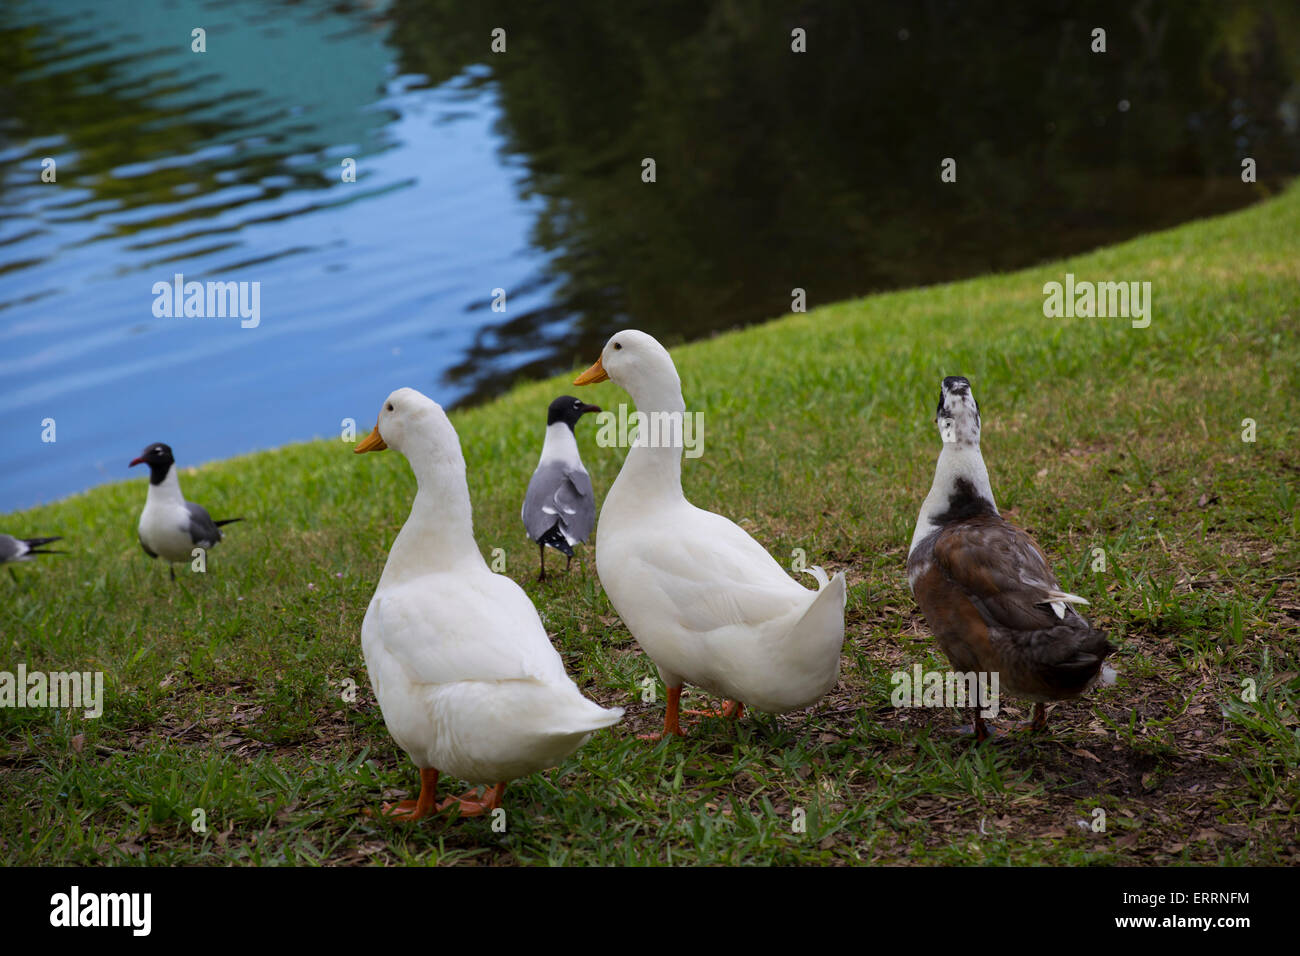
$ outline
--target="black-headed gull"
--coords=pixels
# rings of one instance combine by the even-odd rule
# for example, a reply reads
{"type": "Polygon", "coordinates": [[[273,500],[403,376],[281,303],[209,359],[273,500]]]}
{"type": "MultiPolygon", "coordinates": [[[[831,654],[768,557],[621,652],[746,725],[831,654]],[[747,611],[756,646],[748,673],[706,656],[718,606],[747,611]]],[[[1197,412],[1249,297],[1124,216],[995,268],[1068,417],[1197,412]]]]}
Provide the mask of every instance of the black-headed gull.
{"type": "Polygon", "coordinates": [[[574,554],[573,545],[586,541],[594,527],[596,512],[591,480],[581,461],[574,431],[576,423],[586,413],[602,411],[598,406],[586,404],[573,396],[563,395],[551,402],[548,408],[546,433],[539,463],[530,480],[520,515],[530,537],[539,547],[539,581],[545,580],[545,550],[547,545],[566,554],[566,571],[574,554]]]}
{"type": "MultiPolygon", "coordinates": [[[[223,539],[220,527],[243,519],[233,518],[214,521],[205,508],[195,503],[186,501],[181,493],[171,448],[163,443],[154,443],[146,448],[141,455],[130,462],[130,467],[145,463],[150,469],[150,483],[145,506],[140,516],[138,535],[143,550],[152,558],[161,557],[172,563],[191,561],[194,548],[210,549],[223,539]]],[[[173,567],[170,575],[175,579],[173,567]]]]}

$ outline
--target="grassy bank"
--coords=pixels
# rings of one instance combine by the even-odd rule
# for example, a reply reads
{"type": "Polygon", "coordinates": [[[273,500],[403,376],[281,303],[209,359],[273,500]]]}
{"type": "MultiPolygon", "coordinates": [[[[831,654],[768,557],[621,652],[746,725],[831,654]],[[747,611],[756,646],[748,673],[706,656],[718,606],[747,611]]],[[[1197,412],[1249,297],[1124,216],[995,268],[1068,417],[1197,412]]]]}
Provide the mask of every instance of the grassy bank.
{"type": "MultiPolygon", "coordinates": [[[[694,502],[733,517],[783,561],[801,547],[811,562],[846,571],[851,586],[841,685],[817,706],[800,714],[700,723],[689,738],[651,745],[633,737],[661,724],[663,703],[641,702],[641,681],[654,673],[601,592],[592,563],[540,585],[518,515],[550,397],[572,389],[560,380],[521,387],[498,402],[453,416],[465,450],[481,548],[505,548],[508,570],[533,596],[574,678],[598,702],[628,707],[628,717],[556,770],[510,786],[506,833],[481,820],[432,819],[414,826],[369,819],[359,811],[417,786],[416,771],[387,735],[366,677],[357,637],[364,612],[415,485],[398,454],[356,456],[340,440],[296,445],[181,474],[186,493],[218,515],[242,515],[201,575],[183,572],[174,585],[134,540],[145,477],[0,519],[0,532],[65,535],[68,554],[2,576],[3,670],[103,670],[107,704],[100,720],[49,710],[0,710],[0,861],[8,863],[988,863],[1297,862],[1300,792],[1296,396],[1300,390],[1300,188],[1244,211],[1027,271],[839,304],[674,350],[689,407],[705,412],[705,455],[685,465],[684,486],[694,502]],[[932,418],[941,375],[970,376],[984,416],[984,449],[1001,507],[1037,535],[1067,588],[1092,600],[1090,615],[1117,644],[1118,683],[1053,711],[1048,735],[977,748],[948,734],[956,712],[892,709],[890,673],[944,665],[907,590],[904,552],[939,449],[932,418]],[[1083,280],[1151,281],[1155,305],[1149,329],[1123,319],[1044,319],[1042,285],[1071,272],[1083,280]],[[1242,441],[1243,418],[1256,422],[1256,441],[1242,441]],[[206,813],[206,833],[191,829],[196,808],[206,813]],[[1242,701],[1243,681],[1255,681],[1257,700],[1242,701]]],[[[589,420],[579,439],[599,497],[614,479],[624,452],[596,447],[589,420]]],[[[611,409],[626,396],[609,383],[581,393],[611,409]]],[[[371,417],[390,389],[410,382],[377,382],[371,417]]]]}

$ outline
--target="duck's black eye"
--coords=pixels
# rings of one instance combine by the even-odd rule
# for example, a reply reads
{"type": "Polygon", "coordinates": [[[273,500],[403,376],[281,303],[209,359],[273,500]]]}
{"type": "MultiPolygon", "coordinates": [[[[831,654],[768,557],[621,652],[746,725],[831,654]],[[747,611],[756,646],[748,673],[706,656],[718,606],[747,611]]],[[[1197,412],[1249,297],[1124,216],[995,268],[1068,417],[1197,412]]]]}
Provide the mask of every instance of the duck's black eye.
{"type": "Polygon", "coordinates": [[[394,411],[394,407],[392,403],[391,402],[386,404],[386,410],[390,412],[394,411]]]}
{"type": "Polygon", "coordinates": [[[613,346],[615,350],[620,350],[622,347],[620,343],[615,342],[613,346]]]}

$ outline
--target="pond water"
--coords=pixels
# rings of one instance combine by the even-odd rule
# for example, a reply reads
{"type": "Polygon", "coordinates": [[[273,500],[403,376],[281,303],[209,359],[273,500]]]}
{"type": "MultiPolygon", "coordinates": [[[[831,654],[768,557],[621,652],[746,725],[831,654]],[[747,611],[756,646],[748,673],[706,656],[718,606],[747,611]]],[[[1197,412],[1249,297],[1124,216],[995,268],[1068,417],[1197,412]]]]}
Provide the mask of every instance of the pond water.
{"type": "Polygon", "coordinates": [[[410,384],[448,406],[485,399],[517,381],[588,363],[611,331],[640,326],[670,344],[787,313],[793,287],[805,288],[809,307],[860,294],[1015,268],[1262,199],[1300,169],[1300,14],[1293,3],[1096,3],[1082,21],[1063,3],[882,3],[585,2],[170,0],[9,0],[0,18],[0,406],[0,511],[22,508],[130,474],[126,464],[147,442],[168,441],[184,465],[337,432],[344,417],[366,426],[391,388],[410,384]],[[169,315],[160,305],[177,274],[186,282],[256,283],[257,318],[169,315]],[[939,182],[942,158],[957,159],[957,183],[939,182]],[[1256,160],[1259,183],[1241,183],[1242,158],[1256,160]],[[1106,53],[1092,52],[1094,27],[1106,28],[1106,53]],[[806,53],[790,50],[794,29],[806,30],[806,53]],[[642,181],[644,158],[655,159],[655,182],[642,181]],[[495,28],[505,29],[505,52],[491,50],[495,28]]]}

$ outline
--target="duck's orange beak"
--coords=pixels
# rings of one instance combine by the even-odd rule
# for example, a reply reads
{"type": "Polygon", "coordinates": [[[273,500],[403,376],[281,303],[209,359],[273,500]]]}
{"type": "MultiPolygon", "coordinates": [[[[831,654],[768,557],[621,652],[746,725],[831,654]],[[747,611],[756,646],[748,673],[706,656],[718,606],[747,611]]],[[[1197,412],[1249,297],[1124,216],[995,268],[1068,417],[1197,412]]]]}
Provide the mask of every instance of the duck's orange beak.
{"type": "Polygon", "coordinates": [[[604,368],[600,359],[597,359],[597,361],[575,379],[572,384],[579,386],[598,383],[608,380],[609,377],[604,368]]]}
{"type": "Polygon", "coordinates": [[[386,450],[388,446],[382,437],[376,424],[371,433],[354,447],[354,453],[361,453],[386,450]]]}

